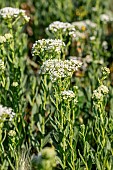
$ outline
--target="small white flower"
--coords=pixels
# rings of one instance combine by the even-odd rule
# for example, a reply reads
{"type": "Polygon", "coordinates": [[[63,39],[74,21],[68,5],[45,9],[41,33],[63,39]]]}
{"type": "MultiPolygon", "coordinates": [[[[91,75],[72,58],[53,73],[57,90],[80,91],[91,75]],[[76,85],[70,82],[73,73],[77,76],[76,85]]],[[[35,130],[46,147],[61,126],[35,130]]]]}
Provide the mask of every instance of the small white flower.
{"type": "Polygon", "coordinates": [[[96,23],[95,23],[90,20],[85,20],[81,21],[77,21],[72,23],[75,27],[76,29],[80,31],[83,30],[84,32],[85,29],[94,28],[96,27],[96,23]]]}
{"type": "Polygon", "coordinates": [[[27,22],[28,22],[30,18],[27,16],[26,17],[25,10],[20,9],[16,8],[9,7],[5,7],[5,8],[0,9],[0,16],[5,19],[11,18],[14,19],[18,17],[19,16],[23,16],[23,17],[26,21],[27,22]]]}
{"type": "Polygon", "coordinates": [[[106,51],[108,49],[108,45],[107,41],[103,41],[102,46],[106,51]]]}
{"type": "Polygon", "coordinates": [[[92,11],[96,12],[97,10],[97,8],[96,7],[92,7],[92,11]]]}
{"type": "Polygon", "coordinates": [[[100,101],[103,100],[104,95],[108,94],[109,91],[107,86],[102,85],[100,86],[95,90],[93,92],[93,96],[92,97],[93,99],[98,101],[99,99],[100,101]]]}
{"type": "Polygon", "coordinates": [[[85,32],[76,31],[76,37],[72,37],[76,39],[74,40],[84,39],[88,36],[87,35],[85,32]]]}
{"type": "Polygon", "coordinates": [[[97,90],[95,90],[94,89],[92,98],[96,100],[101,100],[103,98],[103,94],[97,90]]]}
{"type": "Polygon", "coordinates": [[[34,43],[32,49],[32,56],[39,56],[43,58],[41,59],[47,59],[56,57],[58,55],[64,50],[65,44],[62,40],[58,39],[41,39],[43,40],[39,40],[34,43]]]}
{"type": "Polygon", "coordinates": [[[0,11],[0,15],[4,18],[11,17],[16,17],[14,18],[19,17],[17,16],[21,13],[25,13],[25,11],[23,10],[17,9],[19,8],[6,7],[4,9],[3,7],[0,11]]]}
{"type": "Polygon", "coordinates": [[[100,16],[100,20],[106,23],[107,22],[112,22],[113,21],[113,17],[108,14],[109,15],[105,14],[101,14],[100,16]]]}
{"type": "Polygon", "coordinates": [[[6,42],[6,38],[4,36],[0,36],[0,44],[2,44],[6,42]]]}
{"type": "Polygon", "coordinates": [[[74,27],[75,26],[67,22],[54,21],[56,22],[51,23],[47,29],[46,27],[46,31],[54,34],[54,35],[58,33],[62,34],[62,35],[66,36],[71,35],[69,36],[75,37],[76,35],[76,31],[74,27]]]}
{"type": "Polygon", "coordinates": [[[44,63],[43,61],[43,64],[40,69],[40,73],[43,74],[49,74],[50,76],[51,81],[53,81],[53,82],[60,78],[71,77],[74,71],[75,71],[83,64],[80,61],[74,60],[73,59],[69,60],[62,61],[62,60],[55,59],[51,60],[52,59],[48,60],[47,59],[44,63]]]}
{"type": "Polygon", "coordinates": [[[85,22],[86,21],[77,21],[72,23],[75,27],[76,28],[80,30],[82,30],[83,26],[85,29],[87,26],[85,22]]]}
{"type": "Polygon", "coordinates": [[[110,73],[110,69],[106,67],[102,67],[102,70],[103,76],[108,76],[110,73]]]}
{"type": "Polygon", "coordinates": [[[17,87],[18,86],[18,82],[13,82],[12,85],[13,87],[17,87]]]}
{"type": "Polygon", "coordinates": [[[75,96],[75,95],[73,91],[69,90],[67,91],[65,90],[61,92],[61,96],[62,96],[64,100],[70,99],[69,100],[76,97],[75,96]]]}
{"type": "Polygon", "coordinates": [[[0,117],[4,115],[7,115],[11,121],[12,119],[15,115],[15,114],[12,109],[13,108],[7,107],[3,107],[5,106],[0,105],[0,117]]]}
{"type": "Polygon", "coordinates": [[[102,85],[98,87],[98,91],[105,95],[106,94],[108,94],[109,90],[107,86],[102,85]]]}
{"type": "Polygon", "coordinates": [[[13,38],[12,34],[8,33],[7,33],[3,36],[5,36],[6,40],[9,40],[13,38]]]}
{"type": "Polygon", "coordinates": [[[92,28],[96,28],[97,24],[93,22],[90,20],[85,20],[85,22],[87,26],[87,27],[92,28]]]}
{"type": "Polygon", "coordinates": [[[16,134],[17,133],[13,130],[10,130],[8,134],[10,137],[14,137],[16,134]]]}
{"type": "Polygon", "coordinates": [[[26,15],[24,15],[24,18],[26,22],[29,22],[30,19],[31,18],[26,15]]]}
{"type": "Polygon", "coordinates": [[[97,38],[95,36],[91,36],[90,39],[92,41],[93,41],[97,38]]]}

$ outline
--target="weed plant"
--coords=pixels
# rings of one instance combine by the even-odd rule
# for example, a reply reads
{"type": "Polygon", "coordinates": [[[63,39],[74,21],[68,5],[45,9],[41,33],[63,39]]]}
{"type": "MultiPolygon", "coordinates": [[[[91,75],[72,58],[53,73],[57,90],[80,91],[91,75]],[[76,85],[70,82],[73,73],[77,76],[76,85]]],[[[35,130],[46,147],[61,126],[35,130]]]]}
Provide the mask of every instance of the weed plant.
{"type": "Polygon", "coordinates": [[[55,1],[51,2],[41,1],[26,1],[28,2],[21,1],[14,4],[11,1],[0,3],[3,8],[0,9],[0,19],[1,23],[0,30],[0,170],[45,170],[59,169],[68,170],[112,170],[113,164],[113,108],[112,104],[113,98],[113,77],[112,79],[113,65],[112,55],[113,49],[113,43],[110,37],[112,34],[113,14],[109,9],[108,4],[100,0],[93,2],[89,0],[87,2],[82,0],[78,2],[68,0],[63,1],[55,1]],[[31,35],[33,43],[31,49],[30,35],[31,35]],[[54,3],[57,4],[57,12],[54,8],[54,3]],[[6,7],[8,4],[16,7],[6,7]],[[31,12],[31,18],[26,14],[31,12]],[[69,2],[68,10],[66,12],[67,6],[69,2]],[[25,9],[18,9],[19,6],[25,9]],[[42,28],[43,32],[40,31],[42,28]]]}

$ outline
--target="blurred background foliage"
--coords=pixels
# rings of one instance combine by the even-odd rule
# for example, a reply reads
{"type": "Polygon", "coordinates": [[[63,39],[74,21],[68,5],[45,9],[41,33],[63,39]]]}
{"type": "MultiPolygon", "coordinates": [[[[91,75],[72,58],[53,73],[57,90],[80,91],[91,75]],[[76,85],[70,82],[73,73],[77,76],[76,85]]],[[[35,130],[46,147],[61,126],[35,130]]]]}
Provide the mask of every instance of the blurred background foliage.
{"type": "MultiPolygon", "coordinates": [[[[0,2],[0,8],[7,7],[5,6],[18,7],[23,9],[27,11],[26,12],[31,18],[29,23],[26,28],[26,32],[28,33],[29,39],[29,48],[33,47],[32,46],[32,42],[33,42],[38,39],[40,39],[47,36],[45,33],[45,29],[48,25],[54,21],[71,22],[83,20],[88,19],[92,19],[94,22],[96,18],[96,17],[93,16],[99,16],[99,11],[107,12],[106,11],[106,10],[110,11],[109,10],[113,11],[113,1],[111,0],[106,1],[100,0],[96,1],[86,0],[77,0],[79,1],[73,0],[52,0],[54,1],[49,0],[45,1],[47,0],[17,0],[19,1],[11,0],[8,1],[6,0],[0,2]],[[92,8],[96,7],[100,9],[94,12],[93,9],[92,8]]],[[[109,30],[111,31],[110,27],[109,30]]]]}

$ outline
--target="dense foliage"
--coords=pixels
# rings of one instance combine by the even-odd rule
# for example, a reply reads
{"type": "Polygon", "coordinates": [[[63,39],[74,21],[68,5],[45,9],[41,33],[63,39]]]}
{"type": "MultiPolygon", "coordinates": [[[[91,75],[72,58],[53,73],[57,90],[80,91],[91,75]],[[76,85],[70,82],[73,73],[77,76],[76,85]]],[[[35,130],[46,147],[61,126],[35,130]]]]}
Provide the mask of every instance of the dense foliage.
{"type": "Polygon", "coordinates": [[[89,0],[52,0],[37,0],[17,1],[9,0],[5,0],[0,3],[0,69],[0,170],[50,170],[54,169],[77,170],[112,170],[113,164],[113,73],[113,11],[112,7],[113,3],[111,0],[107,1],[97,0],[93,1],[89,0]]]}

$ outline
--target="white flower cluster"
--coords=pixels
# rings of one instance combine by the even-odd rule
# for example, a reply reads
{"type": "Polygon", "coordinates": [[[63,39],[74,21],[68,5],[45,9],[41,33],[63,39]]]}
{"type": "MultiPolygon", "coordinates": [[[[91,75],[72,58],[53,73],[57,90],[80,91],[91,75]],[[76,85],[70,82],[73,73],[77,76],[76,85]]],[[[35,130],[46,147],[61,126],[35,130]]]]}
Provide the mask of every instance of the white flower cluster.
{"type": "Polygon", "coordinates": [[[64,22],[56,21],[52,23],[51,23],[47,29],[46,27],[46,31],[48,32],[55,33],[53,34],[58,33],[63,34],[65,36],[69,35],[75,37],[76,37],[76,31],[73,25],[67,22],[64,22]]]}
{"type": "Polygon", "coordinates": [[[13,19],[18,17],[19,16],[23,16],[26,21],[28,22],[30,18],[27,16],[26,17],[25,10],[20,9],[16,8],[9,7],[5,7],[5,8],[0,9],[0,16],[5,19],[12,18],[13,18],[13,19]]]}
{"type": "Polygon", "coordinates": [[[0,44],[2,44],[6,42],[6,38],[4,36],[0,36],[0,44]]]}
{"type": "Polygon", "coordinates": [[[32,56],[36,56],[39,55],[37,56],[41,55],[41,58],[43,55],[43,57],[50,54],[54,55],[54,54],[56,55],[60,53],[61,53],[61,52],[65,46],[65,44],[62,40],[58,39],[41,39],[43,40],[39,40],[34,43],[32,49],[32,56]]]}
{"type": "Polygon", "coordinates": [[[77,21],[72,23],[75,27],[77,29],[81,30],[86,29],[86,25],[85,21],[77,21]]]}
{"type": "Polygon", "coordinates": [[[102,85],[98,87],[98,91],[105,95],[108,94],[109,91],[107,86],[102,85]]]}
{"type": "Polygon", "coordinates": [[[108,42],[107,41],[103,41],[102,44],[102,48],[103,46],[104,50],[107,50],[108,48],[108,42]]]}
{"type": "Polygon", "coordinates": [[[13,37],[10,33],[6,33],[4,36],[0,36],[0,44],[2,44],[12,39],[13,37]]]}
{"type": "Polygon", "coordinates": [[[85,39],[87,36],[88,35],[84,32],[76,31],[76,40],[83,39],[85,39]]]}
{"type": "Polygon", "coordinates": [[[8,33],[7,33],[3,36],[5,36],[6,40],[9,40],[13,38],[12,34],[8,33]]]}
{"type": "Polygon", "coordinates": [[[81,21],[77,21],[72,23],[73,27],[74,26],[76,30],[76,38],[75,36],[76,40],[82,39],[86,39],[87,38],[89,34],[89,30],[91,29],[91,30],[95,28],[96,27],[96,23],[95,23],[90,20],[85,20],[81,21]]]}
{"type": "Polygon", "coordinates": [[[0,107],[0,117],[4,115],[7,115],[11,121],[12,119],[15,115],[15,114],[12,109],[13,108],[3,107],[1,104],[0,107]]]}
{"type": "Polygon", "coordinates": [[[75,95],[73,91],[69,90],[67,91],[65,90],[61,92],[61,95],[65,101],[66,100],[68,99],[69,100],[76,97],[75,96],[75,95]]]}
{"type": "Polygon", "coordinates": [[[92,28],[96,28],[97,24],[93,22],[90,20],[85,20],[85,22],[87,26],[87,27],[92,28]]]}
{"type": "Polygon", "coordinates": [[[95,23],[90,20],[84,20],[82,21],[77,21],[72,23],[76,29],[81,30],[79,31],[84,31],[89,28],[95,28],[96,27],[96,23],[95,23]]]}
{"type": "Polygon", "coordinates": [[[107,23],[108,22],[112,22],[113,21],[113,17],[109,15],[105,14],[101,14],[100,16],[100,20],[103,22],[107,23]]]}
{"type": "Polygon", "coordinates": [[[17,87],[19,85],[18,82],[13,82],[12,85],[13,87],[17,87]]]}
{"type": "Polygon", "coordinates": [[[97,38],[94,36],[92,36],[88,38],[92,41],[93,41],[97,38]]]}
{"type": "Polygon", "coordinates": [[[103,76],[108,76],[110,73],[110,69],[106,67],[102,67],[102,72],[103,76]]]}
{"type": "Polygon", "coordinates": [[[5,66],[3,61],[2,60],[1,58],[0,60],[0,73],[3,73],[5,69],[5,66]]]}
{"type": "Polygon", "coordinates": [[[108,94],[109,91],[107,86],[102,85],[100,86],[95,90],[94,89],[92,98],[95,100],[102,100],[104,95],[108,94]]]}
{"type": "Polygon", "coordinates": [[[50,60],[51,59],[47,60],[46,60],[41,67],[40,72],[42,74],[49,74],[50,76],[51,81],[54,82],[58,79],[60,78],[71,77],[74,71],[78,69],[82,64],[80,61],[74,60],[66,60],[64,61],[56,59],[50,60]]]}

